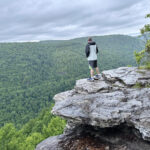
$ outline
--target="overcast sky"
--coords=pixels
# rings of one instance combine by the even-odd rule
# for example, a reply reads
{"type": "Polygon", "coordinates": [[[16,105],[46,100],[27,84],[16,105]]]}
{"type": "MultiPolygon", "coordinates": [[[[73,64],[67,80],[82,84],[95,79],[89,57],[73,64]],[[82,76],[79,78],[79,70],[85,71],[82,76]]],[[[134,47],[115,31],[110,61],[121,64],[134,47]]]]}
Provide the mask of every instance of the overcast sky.
{"type": "Polygon", "coordinates": [[[145,15],[150,12],[150,0],[0,0],[0,41],[27,41],[34,40],[63,39],[67,39],[86,36],[98,35],[119,34],[127,34],[131,35],[139,32],[139,29],[149,22],[150,20],[145,19],[145,15]]]}

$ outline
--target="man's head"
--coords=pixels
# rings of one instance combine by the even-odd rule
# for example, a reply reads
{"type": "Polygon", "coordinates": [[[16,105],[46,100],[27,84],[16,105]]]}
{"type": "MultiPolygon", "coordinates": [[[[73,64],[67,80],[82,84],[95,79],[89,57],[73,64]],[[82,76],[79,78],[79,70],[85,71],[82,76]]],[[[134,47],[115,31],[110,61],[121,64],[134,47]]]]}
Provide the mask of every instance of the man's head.
{"type": "Polygon", "coordinates": [[[88,42],[91,42],[92,40],[92,38],[90,36],[88,39],[88,42]]]}

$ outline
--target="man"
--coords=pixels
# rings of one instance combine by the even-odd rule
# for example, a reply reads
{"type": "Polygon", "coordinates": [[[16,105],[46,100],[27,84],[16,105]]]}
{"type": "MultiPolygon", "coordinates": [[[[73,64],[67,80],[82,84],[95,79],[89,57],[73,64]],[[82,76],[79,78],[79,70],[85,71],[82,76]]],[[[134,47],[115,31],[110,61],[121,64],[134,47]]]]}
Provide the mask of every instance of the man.
{"type": "Polygon", "coordinates": [[[93,39],[90,37],[88,39],[88,44],[86,46],[85,51],[86,55],[89,65],[90,73],[91,77],[86,80],[90,81],[94,81],[94,79],[98,79],[100,78],[100,74],[99,69],[97,66],[97,61],[98,47],[97,47],[95,42],[91,40],[93,39]],[[96,69],[97,74],[94,76],[94,69],[96,69]]]}

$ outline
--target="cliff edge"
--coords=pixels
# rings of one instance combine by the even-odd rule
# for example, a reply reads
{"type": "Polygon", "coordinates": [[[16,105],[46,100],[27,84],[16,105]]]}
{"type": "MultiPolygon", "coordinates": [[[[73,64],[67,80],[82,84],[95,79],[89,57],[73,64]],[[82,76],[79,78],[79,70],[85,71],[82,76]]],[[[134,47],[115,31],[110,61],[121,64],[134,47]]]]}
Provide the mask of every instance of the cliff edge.
{"type": "Polygon", "coordinates": [[[36,150],[103,150],[150,150],[150,71],[148,70],[137,69],[136,67],[121,67],[113,70],[103,71],[100,79],[93,82],[89,82],[85,79],[77,80],[75,87],[71,90],[54,95],[55,105],[53,108],[52,113],[66,119],[68,123],[64,132],[64,134],[57,136],[48,138],[36,146],[36,150]]]}

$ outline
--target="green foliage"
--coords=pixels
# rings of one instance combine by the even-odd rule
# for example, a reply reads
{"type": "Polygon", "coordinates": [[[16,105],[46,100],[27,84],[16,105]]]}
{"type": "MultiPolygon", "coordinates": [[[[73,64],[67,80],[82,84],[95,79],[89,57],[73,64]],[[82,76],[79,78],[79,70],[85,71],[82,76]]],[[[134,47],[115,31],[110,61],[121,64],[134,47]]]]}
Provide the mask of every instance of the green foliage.
{"type": "MultiPolygon", "coordinates": [[[[147,35],[144,33],[149,33],[150,31],[150,24],[146,24],[141,30],[141,34],[144,35],[145,34],[146,39],[145,50],[142,51],[138,53],[136,52],[134,52],[135,57],[138,67],[141,68],[141,67],[140,66],[141,62],[143,59],[144,57],[145,59],[146,60],[142,62],[144,62],[144,67],[142,67],[142,68],[149,69],[150,69],[150,40],[147,39],[147,35]]],[[[146,18],[150,18],[150,14],[148,14],[147,13],[146,18]]],[[[148,35],[149,37],[149,34],[148,35]]]]}
{"type": "Polygon", "coordinates": [[[141,29],[141,34],[145,34],[143,33],[148,32],[150,31],[150,25],[148,24],[149,25],[145,25],[144,28],[141,29]]]}
{"type": "Polygon", "coordinates": [[[34,150],[36,145],[38,145],[36,144],[43,140],[43,138],[42,134],[37,132],[38,133],[35,132],[33,133],[29,136],[27,137],[25,141],[24,148],[27,150],[34,150]]]}
{"type": "MultiPolygon", "coordinates": [[[[142,35],[143,34],[146,32],[149,32],[150,30],[150,24],[147,24],[140,30],[142,35]]],[[[148,14],[147,13],[146,18],[150,18],[150,14],[148,14]]]]}
{"type": "Polygon", "coordinates": [[[127,67],[132,67],[132,65],[127,65],[127,67]]]}
{"type": "Polygon", "coordinates": [[[142,84],[137,82],[133,87],[134,88],[150,88],[150,84],[148,82],[146,85],[142,85],[142,84]]]}
{"type": "Polygon", "coordinates": [[[146,44],[145,49],[147,53],[150,53],[150,40],[148,40],[146,44]]]}
{"type": "Polygon", "coordinates": [[[133,87],[134,88],[142,88],[142,85],[140,83],[136,83],[133,87]]]}
{"type": "Polygon", "coordinates": [[[145,55],[143,54],[145,54],[145,50],[143,50],[139,52],[134,51],[134,55],[136,60],[136,62],[138,66],[138,68],[139,68],[142,60],[145,55]]]}
{"type": "Polygon", "coordinates": [[[147,13],[146,18],[150,18],[150,14],[148,14],[147,13]]]}
{"type": "Polygon", "coordinates": [[[13,137],[16,133],[16,130],[13,124],[7,124],[2,128],[0,130],[0,149],[3,150],[1,149],[5,150],[10,149],[10,143],[9,143],[13,137]]]}
{"type": "Polygon", "coordinates": [[[62,119],[60,119],[60,118],[56,116],[56,117],[51,119],[51,121],[48,125],[48,129],[45,125],[43,129],[44,136],[45,138],[49,136],[50,134],[52,136],[61,134],[66,124],[66,121],[62,119]]]}
{"type": "Polygon", "coordinates": [[[146,44],[146,49],[145,47],[146,53],[146,69],[150,69],[150,40],[148,40],[146,44]]]}
{"type": "Polygon", "coordinates": [[[150,62],[147,62],[145,67],[146,69],[150,69],[150,62]]]}
{"type": "Polygon", "coordinates": [[[66,121],[58,117],[56,117],[51,114],[49,109],[44,109],[39,115],[37,118],[31,120],[20,129],[21,130],[16,129],[14,125],[12,124],[7,124],[1,128],[0,129],[0,150],[34,150],[36,145],[40,142],[46,138],[50,136],[54,136],[63,133],[64,128],[66,124],[66,121]]]}

